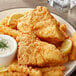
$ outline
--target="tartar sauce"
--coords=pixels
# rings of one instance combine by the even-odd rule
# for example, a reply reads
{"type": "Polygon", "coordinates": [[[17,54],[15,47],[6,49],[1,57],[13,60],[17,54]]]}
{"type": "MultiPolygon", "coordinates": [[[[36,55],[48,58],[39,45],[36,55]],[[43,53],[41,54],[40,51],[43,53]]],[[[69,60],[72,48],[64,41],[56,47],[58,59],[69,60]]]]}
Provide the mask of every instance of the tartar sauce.
{"type": "Polygon", "coordinates": [[[3,36],[0,35],[0,56],[2,56],[11,52],[13,48],[14,49],[16,47],[13,40],[11,38],[13,37],[9,38],[10,36],[5,35],[3,36]],[[6,38],[6,36],[7,36],[7,37],[6,38]]]}

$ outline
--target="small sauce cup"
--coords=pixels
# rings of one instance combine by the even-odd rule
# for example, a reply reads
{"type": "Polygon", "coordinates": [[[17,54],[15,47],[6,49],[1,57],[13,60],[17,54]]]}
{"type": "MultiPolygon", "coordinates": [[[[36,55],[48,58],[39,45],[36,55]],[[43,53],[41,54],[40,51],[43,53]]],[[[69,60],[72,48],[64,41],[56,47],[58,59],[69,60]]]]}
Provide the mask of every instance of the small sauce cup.
{"type": "MultiPolygon", "coordinates": [[[[17,48],[17,44],[16,40],[12,37],[7,35],[0,35],[0,39],[4,39],[7,40],[8,43],[6,43],[10,45],[7,47],[11,47],[10,48],[9,52],[7,48],[7,50],[5,49],[4,49],[6,53],[1,54],[0,57],[0,66],[7,66],[11,64],[14,59],[16,55],[17,48]],[[7,53],[7,51],[8,51],[8,52],[7,53]]],[[[0,47],[0,49],[1,49],[1,48],[0,47]]]]}

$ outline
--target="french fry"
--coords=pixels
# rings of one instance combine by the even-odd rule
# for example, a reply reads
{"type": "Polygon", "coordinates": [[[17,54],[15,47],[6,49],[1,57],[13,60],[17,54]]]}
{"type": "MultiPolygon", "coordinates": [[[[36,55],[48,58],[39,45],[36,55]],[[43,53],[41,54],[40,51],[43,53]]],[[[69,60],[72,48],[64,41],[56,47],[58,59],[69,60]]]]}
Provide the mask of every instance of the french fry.
{"type": "Polygon", "coordinates": [[[73,38],[71,38],[73,42],[73,46],[72,51],[69,57],[71,61],[72,60],[76,60],[76,32],[75,32],[72,37],[73,38]]]}

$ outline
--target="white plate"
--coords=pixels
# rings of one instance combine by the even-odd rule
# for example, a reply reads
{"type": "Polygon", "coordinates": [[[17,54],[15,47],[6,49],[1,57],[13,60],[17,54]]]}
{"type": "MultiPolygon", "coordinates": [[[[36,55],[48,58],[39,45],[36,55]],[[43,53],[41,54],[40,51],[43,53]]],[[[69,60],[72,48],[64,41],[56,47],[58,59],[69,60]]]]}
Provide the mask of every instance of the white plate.
{"type": "MultiPolygon", "coordinates": [[[[1,12],[0,13],[0,20],[5,17],[13,13],[20,12],[24,12],[31,9],[32,8],[17,8],[15,9],[6,10],[1,12]]],[[[71,26],[73,25],[71,25],[63,19],[60,17],[52,13],[53,16],[60,22],[62,23],[60,24],[66,24],[68,29],[68,33],[70,36],[74,33],[72,32],[75,32],[75,29],[71,26]]],[[[76,62],[76,61],[72,61],[74,62],[70,62],[65,65],[67,68],[66,72],[65,70],[65,75],[63,76],[68,76],[75,70],[76,62]]]]}

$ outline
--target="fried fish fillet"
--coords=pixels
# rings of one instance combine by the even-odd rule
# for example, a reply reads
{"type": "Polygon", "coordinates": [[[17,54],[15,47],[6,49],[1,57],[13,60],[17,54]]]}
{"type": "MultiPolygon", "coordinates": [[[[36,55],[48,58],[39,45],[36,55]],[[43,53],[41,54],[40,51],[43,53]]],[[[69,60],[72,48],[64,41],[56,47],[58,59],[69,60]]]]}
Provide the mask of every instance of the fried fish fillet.
{"type": "Polygon", "coordinates": [[[67,57],[65,58],[64,54],[60,51],[52,44],[50,44],[46,42],[41,41],[31,32],[27,32],[23,34],[20,34],[20,32],[13,29],[9,28],[5,26],[0,26],[0,31],[4,33],[5,34],[12,36],[15,38],[16,38],[16,39],[18,43],[18,54],[17,52],[18,58],[18,63],[24,65],[40,66],[58,65],[63,64],[66,62],[67,62],[67,57]]]}
{"type": "Polygon", "coordinates": [[[42,75],[41,71],[35,68],[35,69],[31,67],[28,67],[24,65],[25,66],[21,65],[18,65],[18,63],[17,58],[10,66],[9,64],[8,70],[5,72],[0,73],[0,76],[42,76],[42,75]]]}
{"type": "Polygon", "coordinates": [[[55,66],[57,67],[42,68],[39,69],[38,67],[36,71],[36,69],[32,69],[27,67],[22,66],[24,65],[27,64],[25,65],[40,66],[45,66],[56,65],[60,65],[65,63],[66,61],[67,63],[67,58],[65,58],[64,54],[57,49],[53,44],[51,44],[41,41],[33,34],[31,33],[33,32],[24,32],[24,34],[19,34],[20,32],[13,29],[9,28],[5,26],[0,26],[0,32],[2,32],[6,34],[11,36],[12,35],[18,42],[18,54],[17,52],[18,57],[18,64],[17,63],[17,65],[11,65],[9,68],[10,69],[6,72],[0,73],[0,76],[29,76],[27,75],[32,76],[63,76],[64,72],[63,74],[62,67],[59,67],[55,66]],[[20,64],[22,65],[19,65],[18,66],[19,63],[20,64]],[[6,28],[6,32],[5,30],[6,28]]]}
{"type": "Polygon", "coordinates": [[[6,17],[0,21],[0,25],[8,26],[7,25],[9,17],[8,15],[7,17],[6,17]]]}
{"type": "Polygon", "coordinates": [[[17,63],[15,64],[10,65],[7,72],[0,73],[0,76],[63,76],[64,75],[65,67],[63,66],[59,66],[49,67],[37,68],[38,67],[34,68],[21,65],[18,65],[17,63]]]}
{"type": "Polygon", "coordinates": [[[64,76],[64,73],[60,70],[53,70],[43,73],[43,76],[64,76]]]}
{"type": "MultiPolygon", "coordinates": [[[[2,72],[4,73],[0,73],[0,76],[29,76],[27,75],[32,76],[39,76],[41,75],[29,75],[28,73],[28,75],[25,73],[13,72],[2,72]]],[[[42,73],[43,75],[40,76],[62,76],[65,74],[60,70],[50,70],[52,71],[48,71],[44,73],[42,73]]],[[[33,73],[35,74],[35,72],[33,73]]]]}
{"type": "Polygon", "coordinates": [[[36,67],[34,68],[21,65],[18,65],[17,59],[16,62],[12,64],[8,67],[8,71],[6,72],[0,73],[0,76],[29,76],[27,75],[32,76],[63,76],[64,75],[65,67],[66,66],[56,66],[44,67],[40,68],[36,67]]]}
{"type": "Polygon", "coordinates": [[[42,76],[63,76],[64,75],[65,67],[63,66],[56,66],[52,67],[48,67],[38,69],[42,72],[42,76]]]}
{"type": "MultiPolygon", "coordinates": [[[[31,29],[36,35],[37,36],[41,39],[47,41],[51,43],[57,43],[63,41],[65,38],[63,34],[60,30],[58,26],[58,22],[57,21],[50,13],[46,7],[42,7],[40,6],[35,9],[26,14],[25,15],[25,16],[19,19],[19,24],[21,22],[25,22],[23,23],[27,24],[27,27],[28,25],[31,29]]],[[[27,30],[27,29],[28,28],[24,29],[27,30]]],[[[18,29],[20,29],[19,27],[18,29]]]]}
{"type": "Polygon", "coordinates": [[[61,24],[60,27],[60,29],[64,35],[66,39],[70,37],[69,36],[67,32],[68,32],[67,29],[66,25],[65,24],[61,24]]]}
{"type": "Polygon", "coordinates": [[[18,36],[17,38],[19,42],[18,45],[19,46],[18,49],[18,63],[22,65],[26,65],[39,66],[45,66],[56,65],[60,65],[65,63],[66,61],[67,63],[67,58],[66,56],[66,60],[65,62],[65,57],[63,53],[56,48],[53,44],[51,44],[41,41],[32,34],[23,34],[22,36],[18,36]],[[20,42],[19,40],[20,38],[20,42]]]}
{"type": "Polygon", "coordinates": [[[38,69],[34,69],[30,67],[22,66],[17,64],[14,64],[10,65],[7,72],[0,73],[0,76],[42,76],[42,74],[38,69]]]}
{"type": "Polygon", "coordinates": [[[0,72],[0,76],[27,76],[27,75],[23,73],[13,72],[2,72],[1,74],[0,72]]]}
{"type": "Polygon", "coordinates": [[[15,38],[20,34],[20,32],[16,30],[10,28],[3,25],[0,25],[0,33],[3,34],[9,35],[15,38]]]}
{"type": "Polygon", "coordinates": [[[19,35],[18,37],[18,31],[14,30],[4,26],[0,26],[0,31],[5,33],[6,34],[11,35],[15,37],[17,37],[17,41],[19,37],[20,39],[20,40],[18,44],[19,44],[18,57],[19,64],[35,65],[41,66],[45,66],[47,63],[53,65],[55,65],[58,64],[56,65],[64,63],[64,54],[63,56],[62,52],[59,51],[54,45],[50,44],[49,44],[45,42],[40,41],[34,34],[28,33],[30,34],[27,33],[23,35],[19,35]]]}

